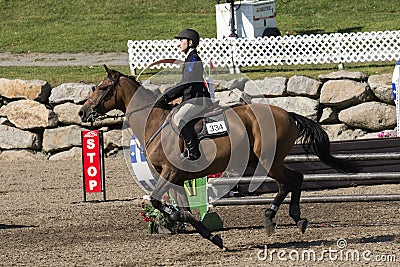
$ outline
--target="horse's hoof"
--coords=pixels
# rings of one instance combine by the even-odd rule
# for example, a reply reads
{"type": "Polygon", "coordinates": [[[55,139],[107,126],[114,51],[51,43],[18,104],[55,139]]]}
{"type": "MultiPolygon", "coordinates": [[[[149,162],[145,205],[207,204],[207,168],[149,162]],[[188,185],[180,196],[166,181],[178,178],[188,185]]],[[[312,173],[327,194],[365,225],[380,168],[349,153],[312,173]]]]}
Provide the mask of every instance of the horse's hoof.
{"type": "Polygon", "coordinates": [[[308,224],[308,220],[306,219],[301,219],[297,222],[297,226],[302,233],[303,235],[305,232],[308,224]]]}
{"type": "Polygon", "coordinates": [[[180,212],[178,211],[174,211],[170,216],[170,220],[173,222],[175,222],[182,221],[182,217],[180,212]]]}
{"type": "Polygon", "coordinates": [[[213,244],[217,245],[220,249],[223,249],[224,248],[223,243],[223,242],[222,238],[218,235],[213,235],[215,236],[211,236],[210,239],[211,240],[213,244]]]}
{"type": "Polygon", "coordinates": [[[270,219],[266,219],[264,225],[265,228],[268,236],[271,236],[275,231],[276,227],[276,223],[274,222],[270,219]]]}

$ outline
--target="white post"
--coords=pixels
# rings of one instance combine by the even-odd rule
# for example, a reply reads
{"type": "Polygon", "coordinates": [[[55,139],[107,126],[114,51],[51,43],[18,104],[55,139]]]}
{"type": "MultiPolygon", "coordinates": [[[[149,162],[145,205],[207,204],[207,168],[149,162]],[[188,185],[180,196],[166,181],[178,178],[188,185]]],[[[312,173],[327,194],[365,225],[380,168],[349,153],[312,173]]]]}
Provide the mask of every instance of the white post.
{"type": "Polygon", "coordinates": [[[206,83],[207,83],[210,95],[210,97],[213,103],[215,103],[215,93],[213,85],[213,78],[210,76],[206,78],[206,83]]]}
{"type": "Polygon", "coordinates": [[[396,106],[397,127],[397,137],[400,137],[400,97],[398,93],[400,90],[400,60],[399,60],[396,65],[393,73],[392,80],[392,87],[394,98],[394,99],[396,106]]]}
{"type": "Polygon", "coordinates": [[[208,76],[204,78],[205,82],[207,86],[207,88],[210,94],[210,97],[213,103],[215,103],[215,93],[213,84],[213,80],[211,72],[212,72],[211,70],[215,68],[213,63],[212,60],[209,60],[208,65],[208,76]]]}

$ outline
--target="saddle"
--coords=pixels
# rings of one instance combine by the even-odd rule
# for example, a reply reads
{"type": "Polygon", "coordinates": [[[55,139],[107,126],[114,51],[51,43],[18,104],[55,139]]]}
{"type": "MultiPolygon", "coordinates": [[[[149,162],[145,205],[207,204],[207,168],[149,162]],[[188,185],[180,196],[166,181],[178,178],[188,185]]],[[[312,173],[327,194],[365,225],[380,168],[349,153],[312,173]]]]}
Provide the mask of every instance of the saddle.
{"type": "MultiPolygon", "coordinates": [[[[189,126],[193,127],[197,135],[197,139],[200,140],[207,137],[210,138],[225,135],[227,135],[229,131],[228,123],[226,119],[225,112],[226,108],[219,106],[218,101],[217,101],[196,118],[189,122],[189,126]]],[[[180,105],[174,106],[167,106],[172,109],[168,116],[164,122],[149,139],[145,144],[144,150],[146,151],[150,144],[155,138],[167,125],[171,125],[172,128],[177,135],[180,135],[180,131],[176,125],[174,124],[172,119],[181,106],[180,105]]]]}
{"type": "MultiPolygon", "coordinates": [[[[204,138],[218,137],[217,136],[227,135],[229,131],[229,128],[225,113],[226,108],[222,107],[216,102],[211,106],[207,108],[204,112],[198,115],[198,117],[188,122],[189,126],[194,128],[194,129],[197,134],[198,141],[204,138]]],[[[179,135],[180,130],[178,128],[173,122],[173,117],[176,113],[179,110],[180,106],[176,106],[171,112],[169,118],[171,125],[175,132],[179,135]]]]}

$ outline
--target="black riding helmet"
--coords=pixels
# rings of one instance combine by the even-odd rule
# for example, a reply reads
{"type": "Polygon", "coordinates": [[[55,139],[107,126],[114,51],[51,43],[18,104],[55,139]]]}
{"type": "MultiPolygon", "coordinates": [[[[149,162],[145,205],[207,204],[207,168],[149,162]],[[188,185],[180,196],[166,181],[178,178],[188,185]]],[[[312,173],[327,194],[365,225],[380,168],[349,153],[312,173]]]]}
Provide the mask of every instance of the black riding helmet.
{"type": "Polygon", "coordinates": [[[178,39],[187,39],[192,40],[192,47],[194,48],[198,46],[199,44],[200,39],[199,34],[198,32],[192,29],[183,29],[178,35],[173,38],[178,39]]]}

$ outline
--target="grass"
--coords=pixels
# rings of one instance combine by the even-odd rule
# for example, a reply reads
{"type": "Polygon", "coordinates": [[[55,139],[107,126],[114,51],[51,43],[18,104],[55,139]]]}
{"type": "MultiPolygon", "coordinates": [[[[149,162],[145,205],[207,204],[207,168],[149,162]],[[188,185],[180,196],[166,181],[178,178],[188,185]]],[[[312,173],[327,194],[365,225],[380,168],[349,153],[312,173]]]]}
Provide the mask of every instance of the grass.
{"type": "Polygon", "coordinates": [[[370,31],[400,30],[400,11],[398,7],[398,1],[384,0],[356,0],[343,0],[339,1],[323,0],[304,0],[298,1],[288,0],[286,1],[277,1],[277,8],[278,12],[277,23],[283,33],[288,32],[301,34],[316,33],[351,32],[370,31]]]}
{"type": "MultiPolygon", "coordinates": [[[[215,1],[207,0],[192,1],[174,0],[107,0],[99,1],[77,0],[66,1],[58,0],[0,0],[0,52],[24,53],[31,52],[57,53],[62,52],[126,52],[126,43],[128,39],[142,40],[147,39],[164,39],[171,38],[184,27],[195,27],[200,32],[202,37],[216,38],[215,1]]],[[[343,0],[339,1],[325,0],[276,0],[277,16],[277,24],[282,33],[318,33],[366,31],[400,30],[400,10],[398,6],[398,1],[388,0],[343,0]]]]}
{"type": "Polygon", "coordinates": [[[209,35],[213,34],[208,30],[215,27],[213,4],[208,1],[197,1],[189,5],[185,1],[141,0],[114,0],[98,1],[76,0],[67,1],[55,0],[34,0],[30,1],[20,0],[7,1],[3,0],[0,3],[0,15],[2,19],[0,23],[0,51],[17,53],[36,52],[56,53],[63,52],[122,52],[127,50],[126,44],[128,39],[161,39],[170,38],[182,28],[187,27],[195,27],[209,35]],[[190,13],[193,7],[196,11],[196,17],[190,13]]]}
{"type": "MultiPolygon", "coordinates": [[[[63,83],[76,82],[93,83],[98,84],[106,75],[103,67],[99,66],[82,66],[60,67],[13,67],[0,67],[1,77],[5,77],[9,79],[38,80],[42,80],[47,81],[53,88],[63,83]]],[[[129,74],[129,66],[124,67],[120,66],[108,66],[118,70],[124,73],[129,74]]]]}
{"type": "MultiPolygon", "coordinates": [[[[128,39],[140,40],[149,39],[169,39],[182,29],[188,27],[196,28],[203,37],[216,38],[215,1],[207,0],[192,1],[174,0],[107,0],[99,1],[77,0],[64,1],[58,0],[0,0],[0,52],[23,53],[33,52],[56,53],[67,52],[71,53],[84,52],[126,52],[128,39]]],[[[400,11],[397,0],[343,0],[339,1],[325,0],[276,0],[278,29],[284,34],[299,34],[368,31],[400,30],[400,11]]],[[[101,67],[41,67],[0,67],[0,76],[7,78],[40,79],[47,80],[56,85],[68,81],[98,81],[105,75],[101,67]]],[[[287,76],[300,71],[307,76],[315,77],[321,71],[332,71],[337,66],[324,65],[319,66],[244,68],[245,74],[250,76],[282,75],[287,76]]],[[[392,67],[393,62],[382,64],[355,65],[354,69],[366,72],[385,72],[388,64],[392,67]]],[[[128,74],[129,68],[118,68],[128,74]]]]}

